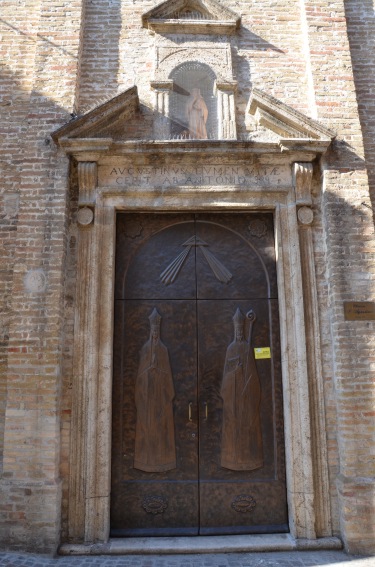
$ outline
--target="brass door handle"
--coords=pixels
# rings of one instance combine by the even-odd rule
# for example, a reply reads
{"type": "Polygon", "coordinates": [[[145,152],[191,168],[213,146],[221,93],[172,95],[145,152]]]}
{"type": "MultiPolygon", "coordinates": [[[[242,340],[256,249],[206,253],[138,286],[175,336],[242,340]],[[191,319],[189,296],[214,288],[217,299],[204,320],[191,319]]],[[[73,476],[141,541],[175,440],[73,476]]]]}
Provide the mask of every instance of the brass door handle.
{"type": "Polygon", "coordinates": [[[193,403],[191,402],[190,401],[188,408],[188,418],[191,423],[192,420],[192,407],[193,403]]]}
{"type": "Polygon", "coordinates": [[[208,418],[208,403],[206,402],[204,402],[204,415],[205,415],[204,419],[207,420],[208,418]]]}

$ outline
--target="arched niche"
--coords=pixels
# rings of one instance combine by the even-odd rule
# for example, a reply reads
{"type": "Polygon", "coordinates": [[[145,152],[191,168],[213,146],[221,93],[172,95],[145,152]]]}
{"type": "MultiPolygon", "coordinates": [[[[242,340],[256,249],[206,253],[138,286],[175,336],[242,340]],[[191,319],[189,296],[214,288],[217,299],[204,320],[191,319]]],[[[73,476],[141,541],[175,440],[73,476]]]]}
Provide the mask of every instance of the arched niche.
{"type": "Polygon", "coordinates": [[[218,123],[217,96],[215,89],[216,73],[207,65],[197,61],[188,61],[176,67],[170,74],[169,79],[173,81],[173,88],[170,98],[171,138],[201,139],[218,139],[218,123]],[[194,125],[194,117],[198,124],[194,125]]]}

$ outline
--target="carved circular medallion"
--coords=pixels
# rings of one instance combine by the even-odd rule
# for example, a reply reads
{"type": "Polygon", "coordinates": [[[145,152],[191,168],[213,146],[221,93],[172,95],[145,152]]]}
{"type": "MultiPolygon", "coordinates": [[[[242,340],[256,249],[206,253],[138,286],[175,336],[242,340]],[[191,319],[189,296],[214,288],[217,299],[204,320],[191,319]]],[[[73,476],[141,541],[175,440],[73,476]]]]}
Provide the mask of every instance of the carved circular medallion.
{"type": "Polygon", "coordinates": [[[87,226],[91,224],[93,221],[94,217],[94,213],[92,209],[88,207],[84,207],[80,209],[79,210],[77,214],[77,220],[79,224],[83,226],[87,226]]]}
{"type": "Polygon", "coordinates": [[[148,496],[142,501],[142,506],[146,512],[155,515],[164,513],[168,506],[168,502],[164,498],[160,496],[148,496]]]}
{"type": "Polygon", "coordinates": [[[232,502],[231,506],[236,512],[243,513],[247,513],[253,511],[256,506],[256,502],[254,498],[250,495],[245,495],[244,494],[237,496],[232,502]]]}
{"type": "Polygon", "coordinates": [[[249,223],[248,229],[251,235],[260,238],[266,234],[267,232],[267,227],[265,222],[259,219],[255,219],[249,223]]]}
{"type": "Polygon", "coordinates": [[[24,281],[25,288],[28,292],[33,293],[40,293],[44,291],[46,287],[46,277],[44,271],[41,269],[37,269],[35,270],[30,270],[26,275],[24,281]]]}
{"type": "Polygon", "coordinates": [[[297,214],[299,222],[303,225],[310,225],[313,221],[314,215],[312,209],[306,206],[300,207],[297,214]]]}
{"type": "Polygon", "coordinates": [[[125,235],[129,238],[134,239],[140,236],[143,230],[143,228],[141,224],[137,221],[128,221],[130,222],[126,223],[125,230],[125,235]]]}

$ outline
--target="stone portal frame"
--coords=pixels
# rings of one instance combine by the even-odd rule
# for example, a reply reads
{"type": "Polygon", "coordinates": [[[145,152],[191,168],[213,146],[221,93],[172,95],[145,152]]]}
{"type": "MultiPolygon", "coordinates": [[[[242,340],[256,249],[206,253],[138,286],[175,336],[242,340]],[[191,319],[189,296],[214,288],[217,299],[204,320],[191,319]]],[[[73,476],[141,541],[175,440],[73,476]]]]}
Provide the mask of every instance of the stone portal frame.
{"type": "Polygon", "coordinates": [[[310,190],[315,153],[306,149],[299,151],[285,151],[285,147],[277,144],[210,143],[160,143],[160,149],[153,144],[113,143],[109,140],[90,139],[84,143],[74,140],[63,144],[78,162],[78,173],[80,190],[78,222],[80,226],[74,342],[74,365],[69,506],[69,541],[89,544],[108,541],[110,528],[112,361],[115,247],[116,211],[273,211],[274,218],[279,300],[284,408],[286,465],[290,532],[294,538],[311,540],[331,534],[323,400],[321,394],[320,344],[317,300],[311,230],[313,218],[310,190]],[[180,164],[193,164],[204,154],[207,163],[228,163],[228,154],[232,164],[253,164],[261,174],[249,178],[238,188],[238,179],[231,185],[177,185],[161,188],[159,178],[125,182],[125,187],[108,177],[108,171],[117,164],[126,163],[134,170],[138,164],[155,164],[161,155],[180,164]],[[273,166],[278,169],[277,175],[272,177],[273,166]]]}

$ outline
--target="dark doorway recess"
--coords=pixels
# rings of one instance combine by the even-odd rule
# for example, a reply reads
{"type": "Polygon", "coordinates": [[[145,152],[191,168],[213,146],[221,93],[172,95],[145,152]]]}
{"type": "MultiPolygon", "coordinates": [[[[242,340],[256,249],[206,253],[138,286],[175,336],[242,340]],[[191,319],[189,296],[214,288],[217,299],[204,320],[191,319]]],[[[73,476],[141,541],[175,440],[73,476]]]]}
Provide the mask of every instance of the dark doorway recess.
{"type": "Polygon", "coordinates": [[[117,228],[114,351],[111,536],[144,536],[267,533],[288,531],[286,498],[279,329],[273,218],[269,213],[129,214],[118,214],[117,228]]]}

